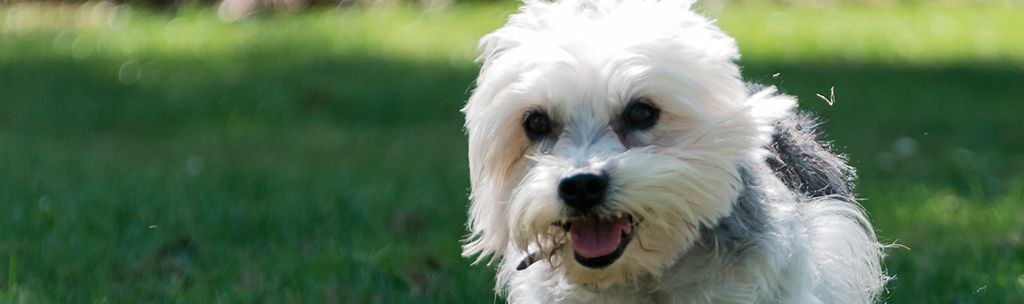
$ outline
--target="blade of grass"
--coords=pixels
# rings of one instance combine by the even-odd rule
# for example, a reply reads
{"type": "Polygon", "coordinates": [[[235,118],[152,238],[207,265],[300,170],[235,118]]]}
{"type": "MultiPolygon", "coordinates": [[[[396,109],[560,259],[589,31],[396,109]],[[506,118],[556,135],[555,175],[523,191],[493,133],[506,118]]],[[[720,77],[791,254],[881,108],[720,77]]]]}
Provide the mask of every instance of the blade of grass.
{"type": "Polygon", "coordinates": [[[16,256],[12,254],[9,259],[8,276],[8,292],[12,291],[16,288],[17,282],[17,278],[18,264],[16,256]]]}

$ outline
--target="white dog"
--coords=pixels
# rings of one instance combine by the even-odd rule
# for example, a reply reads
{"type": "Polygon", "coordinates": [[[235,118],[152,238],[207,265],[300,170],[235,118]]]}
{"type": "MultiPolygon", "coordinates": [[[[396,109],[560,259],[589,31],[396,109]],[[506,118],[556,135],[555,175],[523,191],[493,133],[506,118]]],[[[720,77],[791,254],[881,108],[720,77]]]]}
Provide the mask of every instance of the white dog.
{"type": "Polygon", "coordinates": [[[528,0],[505,26],[481,39],[482,67],[475,90],[465,108],[472,190],[464,255],[500,262],[496,290],[513,303],[864,303],[875,301],[887,279],[880,265],[884,250],[852,194],[852,169],[825,144],[818,141],[813,120],[795,111],[795,98],[776,93],[776,88],[747,85],[741,80],[736,43],[709,20],[691,11],[692,0],[561,0],[556,3],[528,0]]]}

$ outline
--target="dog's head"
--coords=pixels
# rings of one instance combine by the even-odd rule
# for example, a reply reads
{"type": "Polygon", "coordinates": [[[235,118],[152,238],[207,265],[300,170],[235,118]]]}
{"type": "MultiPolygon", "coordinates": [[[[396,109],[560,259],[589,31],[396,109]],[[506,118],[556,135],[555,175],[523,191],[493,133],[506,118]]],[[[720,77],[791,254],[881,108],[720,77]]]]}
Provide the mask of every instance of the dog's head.
{"type": "Polygon", "coordinates": [[[483,66],[474,92],[465,108],[472,188],[468,238],[463,254],[496,259],[531,254],[563,269],[570,282],[596,290],[646,274],[657,276],[698,240],[701,226],[712,227],[730,212],[742,186],[738,171],[741,163],[760,156],[771,128],[770,121],[793,108],[793,99],[770,96],[770,92],[748,95],[735,62],[739,56],[735,42],[707,19],[689,10],[693,1],[607,0],[570,0],[553,3],[530,0],[505,25],[481,40],[483,66]]]}

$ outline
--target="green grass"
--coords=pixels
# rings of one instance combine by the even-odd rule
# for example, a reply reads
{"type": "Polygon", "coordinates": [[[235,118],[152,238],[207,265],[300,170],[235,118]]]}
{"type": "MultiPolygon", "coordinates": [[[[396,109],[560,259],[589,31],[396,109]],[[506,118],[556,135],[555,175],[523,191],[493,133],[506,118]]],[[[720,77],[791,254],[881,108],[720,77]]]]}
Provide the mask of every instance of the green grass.
{"type": "Polygon", "coordinates": [[[852,3],[840,6],[830,5],[813,5],[783,7],[752,1],[746,5],[706,9],[719,17],[720,25],[737,38],[745,58],[767,61],[804,61],[811,59],[827,61],[876,62],[895,64],[949,64],[968,61],[1008,61],[1021,62],[1024,58],[1024,41],[1012,29],[1024,27],[1024,21],[1019,17],[1024,8],[1005,2],[960,3],[942,4],[928,1],[892,2],[884,4],[852,3]]]}
{"type": "MultiPolygon", "coordinates": [[[[21,4],[0,9],[0,303],[106,302],[229,303],[268,302],[412,303],[493,302],[493,271],[459,256],[468,192],[466,145],[458,112],[478,68],[471,62],[476,38],[501,24],[514,5],[461,5],[439,12],[400,7],[315,10],[295,15],[266,15],[232,24],[219,22],[213,9],[185,8],[176,15],[107,5],[59,7],[21,4]]],[[[1018,303],[1024,301],[1024,125],[1020,88],[1024,80],[1024,42],[1015,29],[1024,28],[1024,8],[999,4],[942,6],[919,4],[785,7],[752,5],[708,9],[738,41],[744,53],[744,74],[753,81],[778,84],[827,121],[824,128],[860,171],[860,196],[882,238],[908,247],[891,250],[885,265],[898,278],[889,285],[888,301],[894,303],[1018,303]],[[814,95],[835,86],[836,104],[831,107],[814,95]]]]}

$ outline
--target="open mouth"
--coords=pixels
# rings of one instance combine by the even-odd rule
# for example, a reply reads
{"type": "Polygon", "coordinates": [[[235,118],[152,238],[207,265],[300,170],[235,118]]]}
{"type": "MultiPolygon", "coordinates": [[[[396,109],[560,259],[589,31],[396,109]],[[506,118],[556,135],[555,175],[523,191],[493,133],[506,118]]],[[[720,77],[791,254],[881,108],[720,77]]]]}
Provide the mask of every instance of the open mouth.
{"type": "Polygon", "coordinates": [[[631,240],[634,233],[632,216],[627,214],[610,217],[601,217],[590,215],[573,219],[560,225],[569,232],[575,260],[582,265],[591,268],[604,268],[619,259],[631,240]]]}

